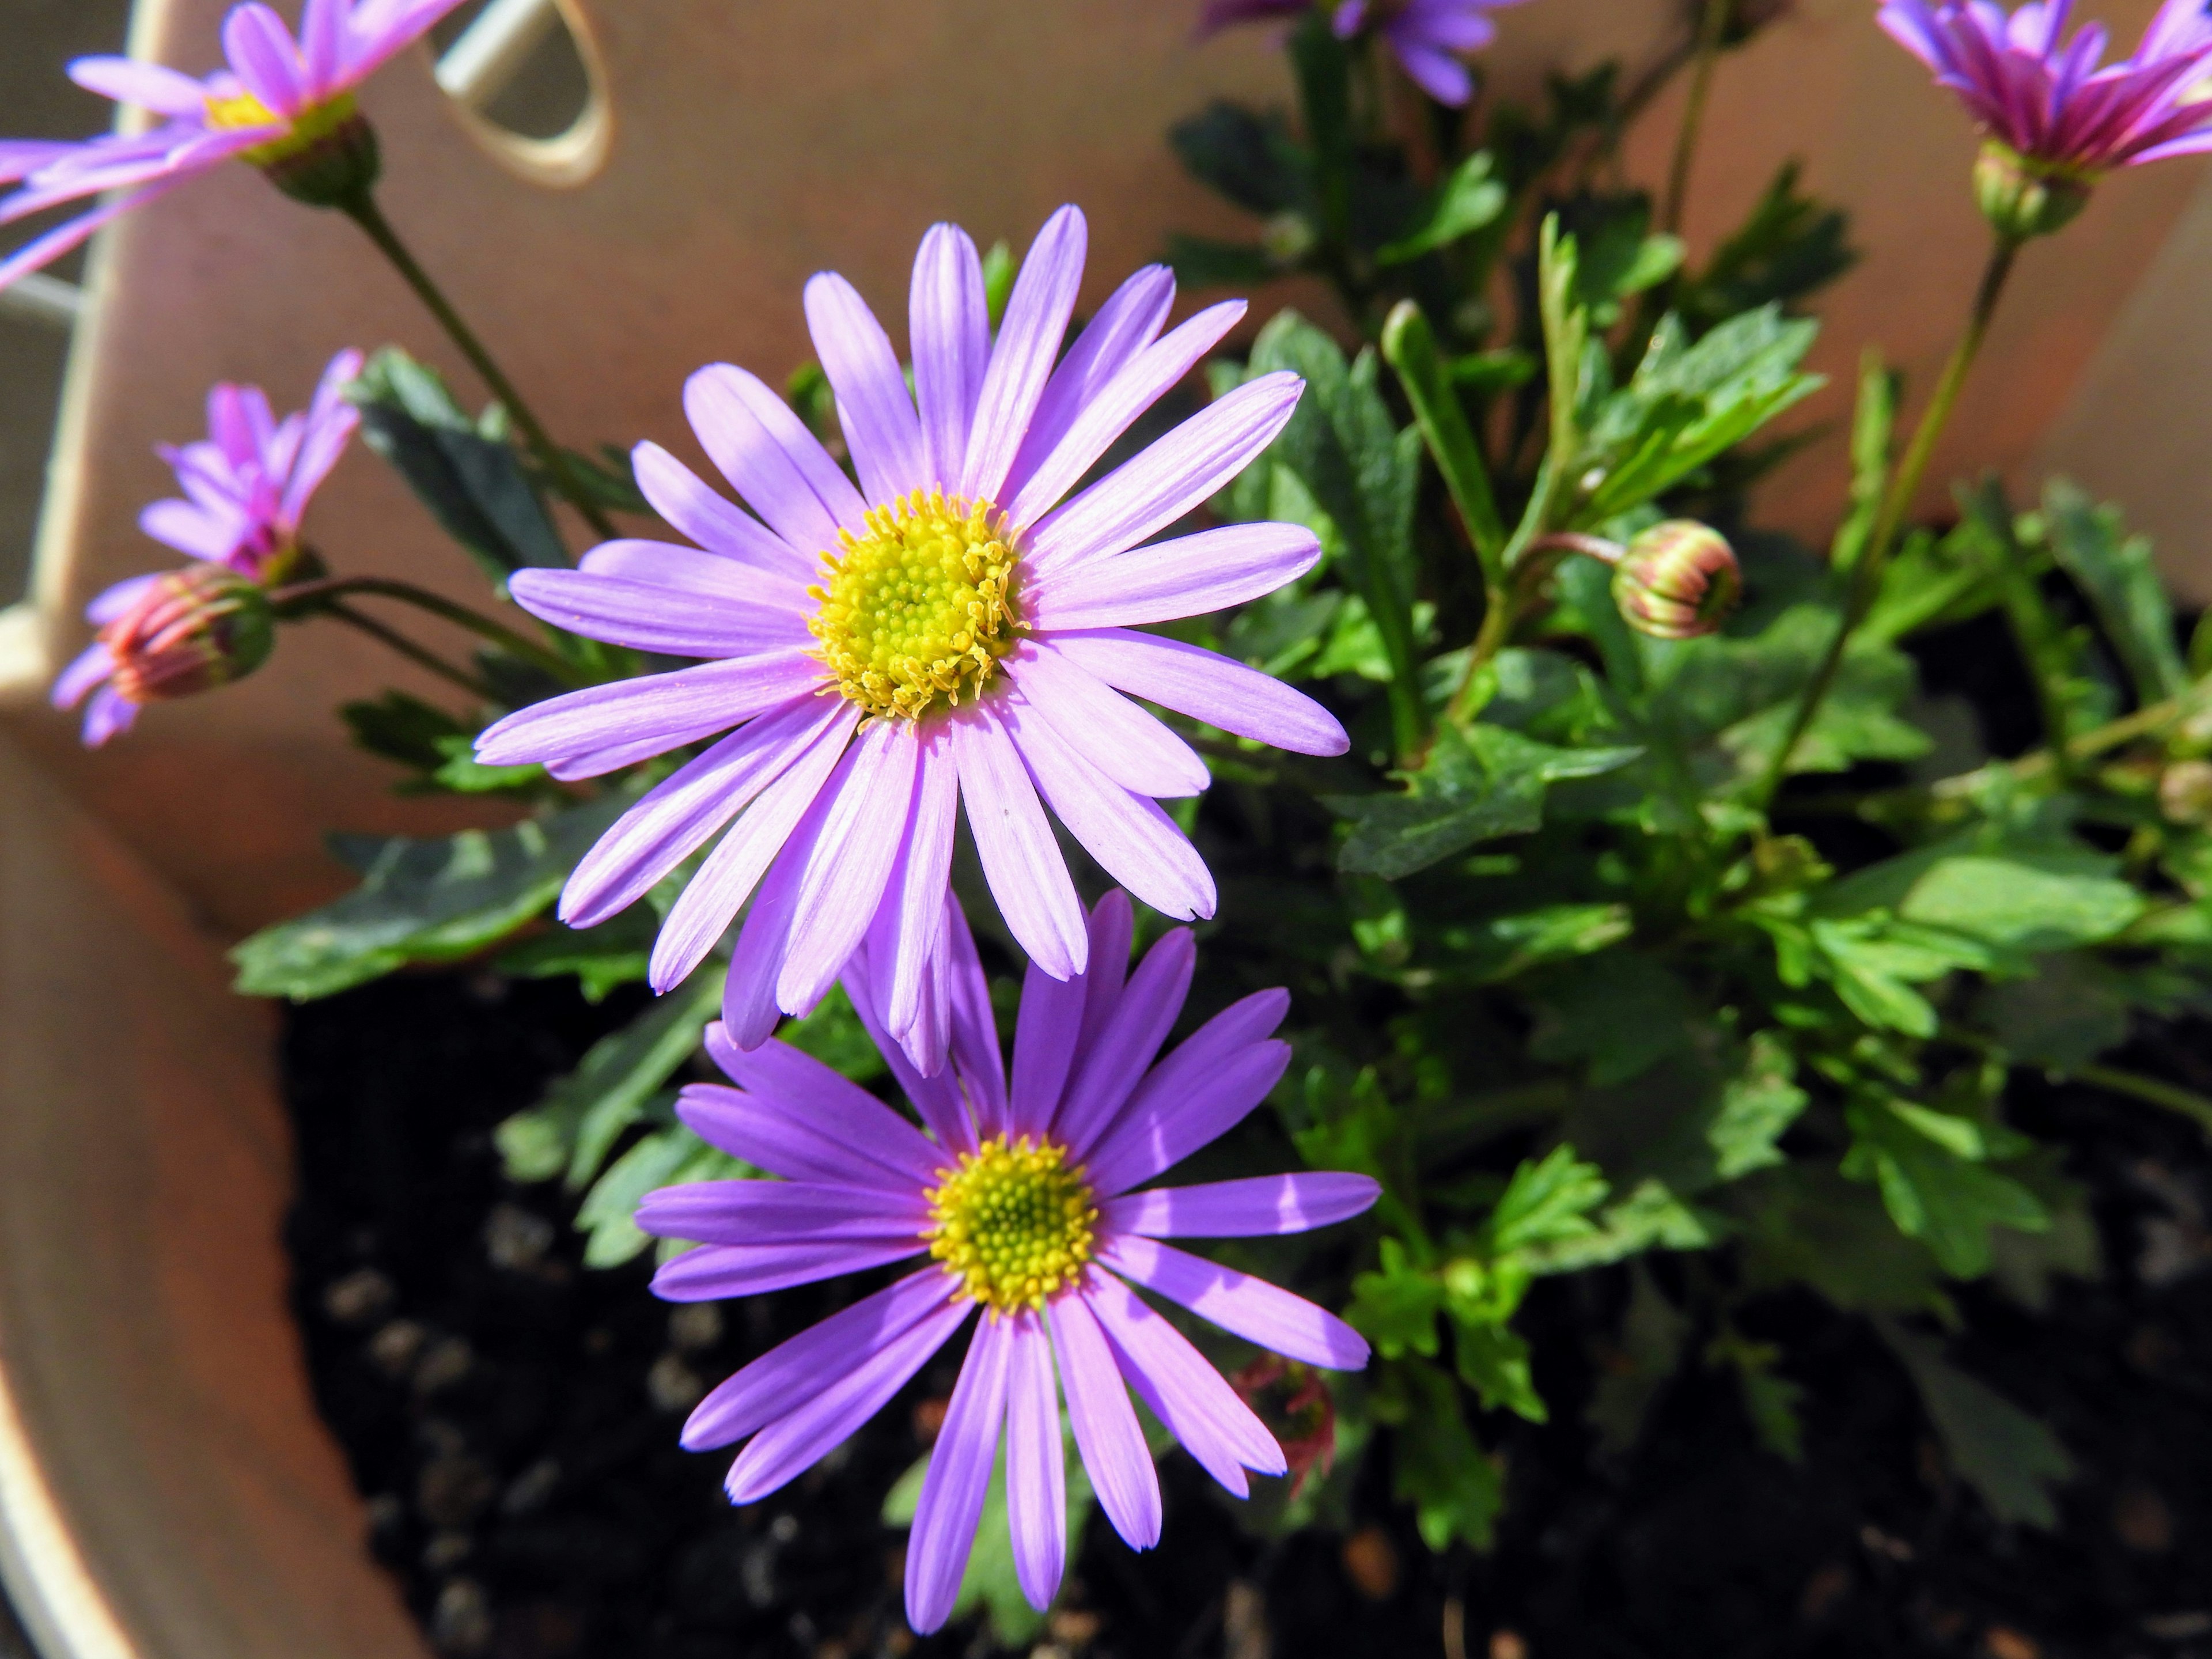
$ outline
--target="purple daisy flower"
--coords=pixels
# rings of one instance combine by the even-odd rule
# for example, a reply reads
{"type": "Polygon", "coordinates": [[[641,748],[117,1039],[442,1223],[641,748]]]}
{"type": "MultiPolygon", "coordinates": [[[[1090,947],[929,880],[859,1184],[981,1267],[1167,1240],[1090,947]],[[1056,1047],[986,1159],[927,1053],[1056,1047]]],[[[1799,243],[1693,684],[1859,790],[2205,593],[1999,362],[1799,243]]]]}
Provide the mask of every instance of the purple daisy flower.
{"type": "Polygon", "coordinates": [[[1045,805],[1118,882],[1170,917],[1210,916],[1216,890],[1204,861],[1155,799],[1199,793],[1210,778],[1198,755],[1126,691],[1236,734],[1308,754],[1342,753],[1348,741],[1336,720],[1308,698],[1226,657],[1133,629],[1251,600],[1310,568],[1320,555],[1312,532],[1291,524],[1241,524],[1141,547],[1233,478],[1290,420],[1304,383],[1278,372],[1231,392],[1088,489],[1069,495],[1137,417],[1189,372],[1244,312],[1241,301],[1217,305],[1162,335],[1174,288],[1164,268],[1139,270],[1109,299],[1054,368],[1083,271],[1085,222],[1068,206],[1043,228],[1018,278],[995,344],[990,340],[979,255],[963,230],[941,223],[921,243],[910,301],[915,397],[891,342],[848,282],[827,273],[807,284],[805,308],[860,478],[859,489],[765,383],[728,364],[702,368],[686,385],[686,410],[703,448],[760,518],[738,509],[653,443],[634,452],[638,483],[665,520],[706,550],[641,539],[603,544],[574,570],[519,571],[512,594],[535,615],[580,635],[649,651],[717,661],[551,699],[489,727],[476,750],[488,765],[541,762],[560,778],[590,777],[738,727],[639,801],[577,866],[561,899],[563,921],[585,927],[629,907],[732,822],[664,920],[651,964],[657,991],[682,981],[752,900],[736,946],[723,1018],[738,1048],[757,1047],[783,1012],[811,1011],[866,939],[886,1024],[927,1073],[941,1066],[949,1019],[942,925],[957,802],[963,801],[987,879],[1015,937],[1052,977],[1068,979],[1086,964],[1085,920],[1045,805]]]}
{"type": "Polygon", "coordinates": [[[70,78],[94,93],[151,112],[158,122],[143,133],[105,135],[77,143],[0,140],[0,185],[21,182],[22,188],[0,200],[0,224],[61,204],[117,191],[105,204],[37,238],[0,263],[0,288],[62,256],[108,222],[235,156],[278,174],[329,143],[365,142],[351,93],[391,58],[418,39],[463,0],[306,0],[299,38],[268,5],[246,3],[230,9],[221,34],[228,67],[199,79],[161,65],[110,56],[83,58],[70,64],[70,78]]]}
{"type": "MultiPolygon", "coordinates": [[[[1495,37],[1495,26],[1488,13],[1522,0],[1342,0],[1334,10],[1333,25],[1337,35],[1348,40],[1369,30],[1382,35],[1412,79],[1441,103],[1462,106],[1472,94],[1472,78],[1460,55],[1486,47],[1495,37]]],[[[1236,23],[1297,16],[1313,9],[1307,0],[1208,0],[1200,24],[1201,36],[1236,23]]]]}
{"type": "Polygon", "coordinates": [[[2008,14],[1991,0],[1884,0],[1878,16],[1882,27],[1933,70],[1939,82],[1955,92],[1985,133],[2035,170],[2087,182],[2111,168],[2212,149],[2212,104],[2195,96],[2197,85],[2212,66],[2212,25],[2203,0],[2165,0],[2130,58],[2100,68],[2109,36],[2102,23],[2088,22],[2067,37],[2072,0],[2034,0],[2008,14]]]}
{"type": "MultiPolygon", "coordinates": [[[[264,587],[282,580],[301,554],[299,531],[308,501],[337,462],[360,423],[359,413],[343,395],[363,365],[361,353],[347,349],[331,358],[307,409],[276,420],[267,395],[257,386],[218,383],[207,395],[208,438],[156,451],[174,471],[185,496],[151,503],[140,515],[142,531],[178,551],[264,587]]],[[[133,655],[149,651],[148,641],[173,636],[176,627],[148,629],[146,605],[156,587],[177,587],[175,572],[155,572],[116,582],[91,601],[85,614],[102,634],[60,674],[51,693],[56,708],[72,709],[88,696],[82,740],[94,748],[131,727],[142,702],[205,687],[165,674],[118,674],[118,644],[126,641],[133,655]]],[[[197,579],[185,586],[210,592],[223,585],[197,579]]]]}
{"type": "Polygon", "coordinates": [[[660,1267],[653,1289],[679,1302],[752,1295],[927,1255],[927,1264],[750,1363],[708,1395],[687,1420],[682,1443],[695,1450],[745,1443],[726,1481],[732,1502],[755,1502],[806,1471],[872,1416],[981,1308],[922,1486],[906,1562],[907,1616],[918,1632],[939,1628],[953,1607],[1003,1434],[1016,1572],[1030,1603],[1048,1607],[1062,1577],[1066,1524],[1059,1382],[1077,1447],[1106,1515],[1133,1547],[1151,1548],[1161,1536],[1160,1489],[1129,1391],[1235,1496],[1248,1495],[1247,1472],[1285,1474],[1284,1451],[1228,1382],[1131,1286],[1140,1286],[1268,1351],[1319,1367],[1359,1369],[1369,1346],[1344,1322],[1302,1298],[1158,1241],[1300,1232],[1359,1214],[1378,1196],[1377,1183],[1358,1174],[1297,1174],[1134,1190],[1233,1127],[1268,1093],[1289,1062],[1289,1045],[1269,1038],[1289,1006],[1285,992],[1263,991],[1231,1006],[1152,1066],[1185,1000],[1195,957],[1188,930],[1171,930],[1124,981],[1133,913],[1116,890],[1089,918],[1090,969],[1063,981],[1031,965],[1020,1006],[1011,1080],[1004,1070],[983,975],[957,905],[945,905],[955,1016],[952,1068],[924,1079],[884,1030],[864,968],[846,981],[856,1005],[923,1123],[915,1125],[819,1062],[779,1042],[747,1053],[712,1025],[708,1050],[739,1087],[688,1087],[678,1111],[705,1140],[782,1179],[704,1182],[649,1194],[636,1215],[646,1231],[702,1243],[660,1267]]]}

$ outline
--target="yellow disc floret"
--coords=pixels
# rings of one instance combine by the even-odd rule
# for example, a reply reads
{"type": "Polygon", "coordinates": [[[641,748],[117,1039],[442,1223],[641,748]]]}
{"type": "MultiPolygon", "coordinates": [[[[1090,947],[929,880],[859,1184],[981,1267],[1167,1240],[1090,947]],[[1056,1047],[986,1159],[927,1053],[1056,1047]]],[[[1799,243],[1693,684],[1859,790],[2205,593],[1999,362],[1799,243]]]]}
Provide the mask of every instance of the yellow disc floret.
{"type": "Polygon", "coordinates": [[[1017,559],[1003,518],[990,504],[920,490],[868,512],[865,537],[840,532],[841,551],[824,553],[825,580],[808,591],[820,605],[810,625],[843,695],[878,717],[918,718],[937,706],[973,702],[992,678],[1023,627],[1013,609],[1017,559]]]}
{"type": "Polygon", "coordinates": [[[283,125],[287,131],[241,153],[242,159],[258,167],[267,167],[292,159],[331,138],[357,118],[356,100],[349,92],[306,107],[288,120],[252,94],[243,90],[228,96],[209,96],[205,101],[207,126],[226,131],[283,125]]]}
{"type": "Polygon", "coordinates": [[[963,1293],[1001,1314],[1042,1306],[1046,1298],[1072,1283],[1091,1256],[1097,1212],[1082,1170],[1066,1165],[1065,1148],[1024,1136],[1014,1141],[1001,1134],[960,1158],[958,1168],[945,1171],[943,1183],[931,1194],[933,1224],[927,1234],[932,1253],[962,1284],[963,1293]]]}

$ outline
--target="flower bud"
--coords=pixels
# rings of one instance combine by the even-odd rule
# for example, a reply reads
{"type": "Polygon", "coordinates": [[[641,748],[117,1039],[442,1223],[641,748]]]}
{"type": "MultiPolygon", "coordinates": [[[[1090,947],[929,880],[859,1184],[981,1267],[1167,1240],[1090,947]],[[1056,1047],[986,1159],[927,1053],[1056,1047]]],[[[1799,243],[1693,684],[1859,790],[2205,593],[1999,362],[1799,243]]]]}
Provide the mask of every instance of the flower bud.
{"type": "Polygon", "coordinates": [[[2171,822],[2179,824],[2201,825],[2212,822],[2212,763],[2195,759],[2177,761],[2166,766],[2160,778],[2158,795],[2161,813],[2171,822]]]}
{"type": "Polygon", "coordinates": [[[137,704],[196,695],[250,675],[266,660],[273,646],[273,617],[265,593],[257,585],[220,564],[205,562],[162,574],[149,583],[132,605],[100,630],[113,661],[112,686],[126,700],[137,704]]]}
{"type": "Polygon", "coordinates": [[[1741,587],[1741,570],[1728,541],[1708,526],[1692,520],[1666,520],[1633,538],[1616,565],[1612,590],[1616,605],[1632,628],[1657,638],[1680,640],[1712,633],[1740,599],[1741,587]]]}
{"type": "Polygon", "coordinates": [[[2054,233],[2073,220],[2087,204],[2092,180],[2037,164],[1999,139],[1985,139],[1973,172],[1974,191],[1979,210],[2001,235],[2017,242],[2054,233]]]}
{"type": "Polygon", "coordinates": [[[279,191],[295,199],[317,207],[341,207],[368,192],[380,175],[380,153],[376,133],[349,94],[302,111],[287,134],[246,151],[244,158],[260,168],[279,191]]]}

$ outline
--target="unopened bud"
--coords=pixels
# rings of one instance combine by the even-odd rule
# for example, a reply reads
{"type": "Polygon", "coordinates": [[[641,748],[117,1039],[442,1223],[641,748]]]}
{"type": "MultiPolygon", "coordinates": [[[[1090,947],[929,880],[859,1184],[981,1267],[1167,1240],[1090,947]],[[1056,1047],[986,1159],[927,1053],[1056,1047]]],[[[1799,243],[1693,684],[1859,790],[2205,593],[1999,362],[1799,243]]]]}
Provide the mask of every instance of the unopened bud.
{"type": "Polygon", "coordinates": [[[1741,593],[1741,577],[1736,557],[1726,539],[1709,526],[1693,520],[1668,520],[1634,537],[1616,566],[1613,584],[1613,600],[1625,618],[1636,630],[1662,639],[1686,640],[1712,633],[1735,606],[1741,593]]]}
{"type": "Polygon", "coordinates": [[[164,574],[149,584],[131,607],[106,625],[100,634],[113,660],[112,687],[134,704],[194,696],[246,677],[266,661],[273,644],[273,618],[266,596],[253,582],[220,564],[208,562],[164,574]]]}
{"type": "Polygon", "coordinates": [[[317,207],[342,207],[362,198],[374,186],[380,174],[380,152],[376,133],[349,94],[301,112],[287,134],[246,151],[243,158],[259,167],[281,191],[295,199],[317,207]]]}
{"type": "Polygon", "coordinates": [[[2169,764],[2160,776],[2158,793],[2160,811],[2171,823],[2200,825],[2212,822],[2212,763],[2203,760],[2182,760],[2169,764]]]}
{"type": "Polygon", "coordinates": [[[2000,140],[1990,138],[1984,142],[1973,173],[1975,196],[1981,212],[2001,235],[2016,242],[2053,233],[2072,221],[2087,204],[2093,180],[2051,170],[2024,155],[2000,140]]]}

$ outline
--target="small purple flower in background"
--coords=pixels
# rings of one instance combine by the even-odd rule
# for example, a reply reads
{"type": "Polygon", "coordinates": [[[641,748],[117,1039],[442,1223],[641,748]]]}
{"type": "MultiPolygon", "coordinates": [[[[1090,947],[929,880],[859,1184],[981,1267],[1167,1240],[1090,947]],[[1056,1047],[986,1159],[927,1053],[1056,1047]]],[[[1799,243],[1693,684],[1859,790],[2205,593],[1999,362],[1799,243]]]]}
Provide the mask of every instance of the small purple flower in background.
{"type": "Polygon", "coordinates": [[[463,0],[307,0],[298,39],[269,6],[251,3],[233,7],[221,33],[228,67],[200,79],[159,64],[110,56],[80,58],[69,66],[71,78],[91,92],[151,112],[158,122],[143,133],[104,135],[78,143],[0,140],[0,185],[21,182],[23,187],[0,201],[0,223],[10,222],[52,207],[114,191],[111,201],[32,241],[0,264],[0,288],[58,258],[112,220],[234,157],[260,166],[282,184],[301,183],[333,150],[352,153],[339,177],[374,171],[374,140],[355,111],[352,92],[393,56],[414,42],[463,0]]]}
{"type": "Polygon", "coordinates": [[[233,620],[245,601],[238,588],[272,586],[297,565],[301,550],[298,532],[307,507],[358,428],[361,416],[343,394],[363,366],[361,353],[348,349],[331,358],[307,409],[277,419],[260,387],[219,383],[207,395],[208,438],[156,451],[174,471],[185,496],[155,502],[142,512],[139,527],[155,539],[241,580],[226,583],[191,571],[152,573],[113,584],[88,604],[86,614],[101,635],[58,676],[51,696],[55,708],[72,708],[89,696],[82,741],[95,747],[130,727],[143,702],[196,692],[250,672],[267,655],[265,637],[250,660],[224,645],[240,625],[233,620]],[[189,675],[177,672],[178,650],[190,638],[193,650],[215,653],[210,664],[189,675]]]}
{"type": "Polygon", "coordinates": [[[930,1263],[761,1356],[711,1392],[686,1422],[682,1443],[696,1450],[746,1442],[726,1481],[733,1503],[757,1501],[812,1467],[882,1408],[982,1308],[920,1493],[905,1568],[908,1618],[917,1632],[938,1629],[953,1607],[1002,1437],[1017,1578],[1032,1605],[1048,1607],[1065,1567],[1066,1517],[1060,1397],[1100,1504],[1123,1539],[1141,1550],[1160,1540],[1160,1489],[1129,1389],[1225,1489],[1246,1497],[1246,1473],[1285,1474],[1285,1453],[1231,1385],[1130,1287],[1138,1285],[1267,1350],[1314,1366],[1355,1370],[1367,1363],[1368,1344],[1341,1321],[1291,1293],[1157,1241],[1302,1232],[1364,1212],[1380,1189],[1358,1174],[1291,1174],[1133,1191],[1233,1127],[1267,1094],[1289,1062],[1289,1045],[1269,1038],[1289,1006],[1286,993],[1263,991],[1230,1006],[1153,1066],[1188,992],[1195,951],[1188,929],[1170,931],[1125,980],[1133,909],[1116,890],[1089,918],[1090,969],[1064,981],[1031,966],[1023,994],[1010,1079],[1005,1073],[984,979],[959,908],[947,899],[944,926],[951,945],[952,1071],[924,1079],[884,1030],[861,965],[847,987],[928,1133],[808,1055],[777,1042],[748,1054],[712,1025],[708,1050],[739,1087],[687,1087],[678,1113],[705,1140],[782,1179],[704,1182],[649,1194],[636,1215],[646,1231],[702,1243],[660,1268],[653,1289],[671,1301],[749,1296],[927,1255],[930,1263]]]}
{"type": "MultiPolygon", "coordinates": [[[[1460,57],[1489,45],[1497,30],[1488,13],[1522,0],[1342,0],[1333,10],[1333,26],[1337,35],[1348,40],[1367,31],[1380,34],[1388,43],[1411,78],[1441,103],[1464,106],[1473,93],[1472,77],[1460,57]]],[[[1314,9],[1306,0],[1208,0],[1199,27],[1202,35],[1237,23],[1297,16],[1314,9]]]]}
{"type": "Polygon", "coordinates": [[[2212,68],[2212,21],[2205,15],[2205,0],[2165,0],[2130,58],[2100,68],[2109,35],[2101,23],[2087,22],[2067,37],[2072,0],[2025,3],[2008,15],[1991,0],[1884,0],[1878,16],[1882,27],[1933,70],[1939,82],[1954,91],[1983,131],[2033,170],[2086,185],[2108,169],[2212,149],[2212,103],[2201,100],[2198,84],[2212,68]]]}
{"type": "Polygon", "coordinates": [[[748,1049],[819,1001],[865,940],[884,1023],[927,1073],[941,1066],[949,1024],[944,917],[957,803],[963,801],[987,879],[1015,937],[1055,979],[1081,973],[1088,951],[1083,915],[1045,804],[1115,880],[1169,916],[1211,916],[1217,898],[1210,872],[1156,799],[1198,794],[1210,780],[1200,757],[1125,691],[1243,737],[1305,753],[1342,753],[1343,729],[1312,701],[1231,659],[1133,629],[1214,611],[1261,596],[1311,568],[1320,550],[1310,532],[1288,524],[1241,524],[1141,547],[1233,478],[1281,432],[1303,389],[1293,374],[1265,374],[1217,401],[1090,488],[1064,500],[1146,409],[1183,379],[1243,313],[1242,301],[1216,305],[1163,335],[1174,282],[1160,266],[1130,277],[1060,356],[1084,266],[1085,223],[1072,206],[1052,216],[1025,259],[994,344],[978,254],[965,232],[939,224],[922,241],[910,297],[915,396],[890,340],[848,282],[827,273],[807,284],[805,310],[860,477],[859,489],[768,385],[728,364],[702,368],[686,385],[685,408],[703,449],[760,517],[738,510],[654,443],[634,452],[639,487],[666,521],[703,549],[624,539],[596,547],[576,570],[519,571],[511,592],[533,614],[581,635],[653,652],[720,661],[561,696],[500,720],[477,740],[485,764],[540,762],[562,779],[590,777],[738,727],[643,798],[581,861],[562,895],[562,919],[585,927],[630,906],[732,822],[666,915],[651,962],[657,991],[684,981],[752,899],[736,949],[723,1012],[729,1040],[748,1049]]]}

